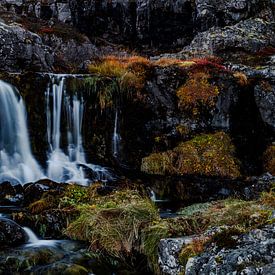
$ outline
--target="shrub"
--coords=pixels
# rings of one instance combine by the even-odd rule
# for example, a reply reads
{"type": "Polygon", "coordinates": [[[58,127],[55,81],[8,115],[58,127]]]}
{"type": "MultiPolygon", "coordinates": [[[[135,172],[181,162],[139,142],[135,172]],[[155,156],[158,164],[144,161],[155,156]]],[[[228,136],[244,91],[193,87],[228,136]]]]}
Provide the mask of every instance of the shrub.
{"type": "Polygon", "coordinates": [[[141,171],[151,174],[164,175],[174,175],[197,174],[211,176],[220,176],[224,177],[235,178],[240,176],[240,171],[238,161],[234,156],[235,150],[228,135],[222,132],[220,132],[213,134],[205,134],[197,136],[189,141],[180,143],[179,145],[172,150],[160,153],[154,153],[142,160],[141,171]]]}
{"type": "Polygon", "coordinates": [[[177,92],[177,96],[179,100],[179,106],[185,111],[190,113],[195,116],[201,113],[204,109],[215,106],[217,97],[219,93],[219,89],[217,86],[210,84],[209,79],[210,81],[210,74],[203,72],[191,72],[187,81],[184,85],[179,88],[177,92]]]}

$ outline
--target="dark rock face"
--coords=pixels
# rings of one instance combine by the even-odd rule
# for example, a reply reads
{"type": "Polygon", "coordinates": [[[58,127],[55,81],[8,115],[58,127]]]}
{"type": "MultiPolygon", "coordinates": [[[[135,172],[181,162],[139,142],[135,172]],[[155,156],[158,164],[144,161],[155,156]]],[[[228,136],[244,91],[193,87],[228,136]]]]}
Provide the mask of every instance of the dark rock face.
{"type": "Polygon", "coordinates": [[[237,247],[229,249],[220,249],[211,247],[211,251],[210,249],[199,256],[189,259],[189,260],[186,266],[185,274],[209,274],[213,273],[224,274],[232,273],[249,274],[268,274],[273,272],[275,267],[273,260],[274,259],[275,241],[275,229],[273,224],[260,229],[256,229],[238,238],[237,243],[237,247]],[[218,259],[222,260],[218,264],[218,259]]]}
{"type": "Polygon", "coordinates": [[[41,38],[37,35],[26,30],[19,26],[15,25],[7,25],[3,23],[0,23],[0,49],[1,47],[0,55],[2,60],[1,65],[1,70],[12,71],[28,70],[47,71],[51,71],[54,59],[52,53],[51,49],[43,44],[41,38]]]}
{"type": "Polygon", "coordinates": [[[26,239],[24,230],[16,223],[8,219],[0,217],[0,243],[1,247],[4,246],[12,246],[19,245],[25,243],[25,239],[26,239]]]}
{"type": "Polygon", "coordinates": [[[205,31],[211,28],[211,27],[218,26],[222,27],[226,25],[233,25],[241,21],[254,16],[272,16],[271,9],[270,11],[271,5],[270,1],[266,0],[256,0],[252,1],[246,0],[226,0],[228,1],[220,0],[196,0],[196,21],[199,31],[205,31]]]}
{"type": "Polygon", "coordinates": [[[275,112],[274,114],[275,106],[275,87],[274,83],[265,81],[264,81],[257,85],[256,84],[254,91],[256,103],[258,107],[261,114],[261,116],[264,122],[271,127],[274,132],[275,130],[275,112]]]}

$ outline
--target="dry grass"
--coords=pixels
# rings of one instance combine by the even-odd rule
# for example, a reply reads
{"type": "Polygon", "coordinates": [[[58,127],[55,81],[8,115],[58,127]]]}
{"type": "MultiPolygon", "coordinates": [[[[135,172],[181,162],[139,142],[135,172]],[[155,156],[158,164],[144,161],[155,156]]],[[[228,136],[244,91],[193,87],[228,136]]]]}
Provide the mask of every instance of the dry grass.
{"type": "Polygon", "coordinates": [[[206,72],[194,72],[190,73],[187,81],[184,85],[179,88],[177,92],[177,96],[179,100],[179,105],[181,109],[185,111],[190,113],[195,116],[200,115],[203,110],[207,108],[211,108],[215,106],[217,97],[219,93],[219,89],[217,86],[210,84],[210,74],[206,72]]]}
{"type": "Polygon", "coordinates": [[[93,74],[97,74],[102,76],[113,77],[118,79],[121,88],[125,90],[132,90],[130,89],[140,90],[144,87],[146,79],[151,67],[151,62],[147,59],[143,57],[137,56],[125,57],[107,56],[100,61],[94,64],[89,65],[89,72],[93,74]]]}

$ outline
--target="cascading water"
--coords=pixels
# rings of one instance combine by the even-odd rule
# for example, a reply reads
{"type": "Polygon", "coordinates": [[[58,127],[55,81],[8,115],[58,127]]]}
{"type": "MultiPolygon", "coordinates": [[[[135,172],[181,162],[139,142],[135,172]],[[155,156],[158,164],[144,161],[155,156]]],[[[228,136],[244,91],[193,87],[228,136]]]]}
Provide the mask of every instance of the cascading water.
{"type": "Polygon", "coordinates": [[[105,168],[87,163],[82,142],[82,133],[81,135],[84,107],[84,101],[82,96],[76,94],[72,96],[67,94],[65,85],[66,75],[53,75],[51,78],[51,82],[46,92],[47,114],[47,131],[50,150],[47,175],[51,179],[60,182],[75,182],[80,184],[87,185],[89,181],[85,174],[86,169],[91,170],[96,180],[106,180],[111,178],[110,173],[105,168]],[[61,137],[61,125],[65,122],[67,130],[67,152],[61,149],[60,145],[61,137]],[[61,116],[65,113],[65,116],[61,116]]]}
{"type": "Polygon", "coordinates": [[[6,82],[0,80],[0,182],[8,181],[15,184],[22,184],[33,181],[36,181],[44,177],[42,172],[38,164],[31,153],[30,144],[27,127],[25,106],[22,98],[17,90],[6,82]]]}
{"type": "Polygon", "coordinates": [[[118,110],[116,110],[115,115],[115,119],[113,135],[112,140],[112,152],[114,157],[117,158],[119,157],[119,153],[120,145],[121,138],[118,129],[118,110]]]}

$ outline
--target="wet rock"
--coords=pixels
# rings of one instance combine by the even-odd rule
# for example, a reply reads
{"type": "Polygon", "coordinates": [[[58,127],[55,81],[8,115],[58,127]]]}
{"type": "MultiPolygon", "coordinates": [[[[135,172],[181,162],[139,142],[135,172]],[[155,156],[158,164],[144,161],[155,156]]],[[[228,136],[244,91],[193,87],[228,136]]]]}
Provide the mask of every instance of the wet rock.
{"type": "Polygon", "coordinates": [[[274,257],[275,243],[275,229],[274,225],[268,225],[261,229],[256,229],[247,234],[240,236],[237,240],[237,246],[231,249],[223,248],[211,247],[199,256],[189,259],[186,266],[185,274],[210,274],[215,273],[222,274],[226,274],[230,273],[235,274],[269,274],[265,271],[274,270],[275,266],[273,261],[274,257]]]}
{"type": "Polygon", "coordinates": [[[31,183],[24,185],[24,189],[25,197],[24,204],[27,205],[40,199],[44,193],[51,191],[56,191],[57,194],[63,191],[66,184],[61,183],[57,183],[48,179],[43,179],[33,183],[31,183]]]}
{"type": "Polygon", "coordinates": [[[24,191],[22,185],[12,185],[12,184],[8,182],[4,182],[0,184],[0,205],[6,206],[9,205],[21,205],[24,199],[24,191]]]}
{"type": "Polygon", "coordinates": [[[92,272],[92,267],[96,262],[88,254],[86,249],[83,249],[83,246],[78,243],[69,241],[58,241],[55,246],[42,246],[38,247],[26,246],[18,248],[0,250],[0,274],[16,274],[20,273],[47,274],[87,274],[92,272]]]}
{"type": "Polygon", "coordinates": [[[1,247],[4,246],[14,246],[19,245],[25,243],[26,239],[25,233],[24,231],[18,224],[11,220],[5,218],[1,218],[0,216],[0,243],[1,247]]]}
{"type": "Polygon", "coordinates": [[[0,67],[0,69],[7,71],[35,70],[38,71],[51,71],[54,59],[51,49],[43,44],[41,37],[34,33],[30,32],[15,24],[9,25],[3,24],[5,23],[0,23],[0,56],[2,60],[0,67]]]}

